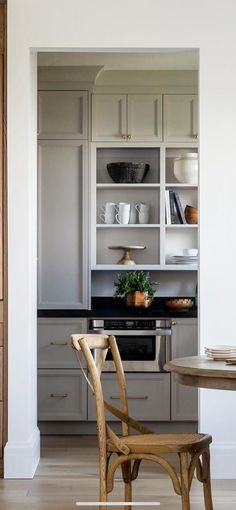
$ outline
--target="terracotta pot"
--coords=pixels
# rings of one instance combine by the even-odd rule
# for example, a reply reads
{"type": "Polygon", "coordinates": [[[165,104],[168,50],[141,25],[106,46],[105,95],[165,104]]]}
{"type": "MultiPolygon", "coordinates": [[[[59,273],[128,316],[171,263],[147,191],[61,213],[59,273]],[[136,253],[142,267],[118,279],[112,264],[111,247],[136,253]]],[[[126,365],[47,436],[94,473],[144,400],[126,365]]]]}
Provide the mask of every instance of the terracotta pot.
{"type": "Polygon", "coordinates": [[[198,224],[198,209],[194,207],[187,205],[185,208],[184,214],[187,222],[189,224],[198,224]]]}
{"type": "Polygon", "coordinates": [[[127,306],[142,307],[149,307],[151,303],[151,299],[149,297],[148,299],[148,294],[147,292],[136,291],[132,292],[126,293],[125,300],[127,306]]]}

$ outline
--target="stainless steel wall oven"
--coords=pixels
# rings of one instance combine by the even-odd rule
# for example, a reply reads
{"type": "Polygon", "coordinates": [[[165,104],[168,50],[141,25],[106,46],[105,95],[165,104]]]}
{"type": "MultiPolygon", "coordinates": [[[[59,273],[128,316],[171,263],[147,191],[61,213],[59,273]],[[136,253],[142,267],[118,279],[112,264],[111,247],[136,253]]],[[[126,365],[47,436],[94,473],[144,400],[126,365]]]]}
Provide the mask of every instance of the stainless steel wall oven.
{"type": "MultiPolygon", "coordinates": [[[[89,319],[89,333],[100,333],[115,336],[121,356],[125,372],[164,372],[164,366],[166,362],[170,360],[171,354],[171,321],[163,319],[158,320],[152,319],[128,318],[121,318],[117,319],[89,319]]],[[[104,371],[114,371],[114,365],[110,353],[108,352],[104,368],[104,371]]]]}

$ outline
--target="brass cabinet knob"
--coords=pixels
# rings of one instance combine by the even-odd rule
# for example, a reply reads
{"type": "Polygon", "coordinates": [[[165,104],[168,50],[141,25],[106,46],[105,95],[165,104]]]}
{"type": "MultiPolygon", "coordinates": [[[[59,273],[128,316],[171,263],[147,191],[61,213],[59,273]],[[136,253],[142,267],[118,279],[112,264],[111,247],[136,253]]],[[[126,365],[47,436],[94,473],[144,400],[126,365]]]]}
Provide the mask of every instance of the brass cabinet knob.
{"type": "Polygon", "coordinates": [[[176,325],[176,321],[171,321],[171,326],[175,326],[176,325]]]}
{"type": "Polygon", "coordinates": [[[197,140],[198,140],[198,134],[196,133],[197,134],[193,134],[193,138],[197,140]]]}
{"type": "Polygon", "coordinates": [[[132,137],[132,135],[130,134],[129,135],[128,133],[127,138],[129,141],[132,137]]]}
{"type": "Polygon", "coordinates": [[[126,140],[127,136],[126,134],[122,134],[122,139],[126,140]]]}

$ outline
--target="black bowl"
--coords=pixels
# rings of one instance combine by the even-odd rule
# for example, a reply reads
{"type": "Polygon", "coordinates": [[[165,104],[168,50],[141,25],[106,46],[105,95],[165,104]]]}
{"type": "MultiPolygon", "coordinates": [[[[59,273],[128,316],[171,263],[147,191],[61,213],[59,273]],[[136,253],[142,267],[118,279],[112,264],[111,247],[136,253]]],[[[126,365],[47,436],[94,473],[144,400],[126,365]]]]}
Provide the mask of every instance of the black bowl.
{"type": "Polygon", "coordinates": [[[110,176],[115,183],[142,183],[146,175],[149,170],[150,166],[151,165],[143,163],[125,162],[119,162],[115,163],[111,163],[107,164],[107,169],[110,176]]]}

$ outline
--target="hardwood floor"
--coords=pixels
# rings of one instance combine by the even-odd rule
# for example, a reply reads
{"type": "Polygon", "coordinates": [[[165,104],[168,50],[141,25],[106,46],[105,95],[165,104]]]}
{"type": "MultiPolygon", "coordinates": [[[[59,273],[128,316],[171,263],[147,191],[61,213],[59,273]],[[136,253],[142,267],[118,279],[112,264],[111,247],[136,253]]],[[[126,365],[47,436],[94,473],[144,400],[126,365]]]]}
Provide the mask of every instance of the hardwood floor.
{"type": "MultiPolygon", "coordinates": [[[[52,436],[42,438],[42,456],[34,480],[0,480],[0,510],[70,510],[78,508],[82,510],[94,509],[97,507],[75,507],[75,501],[96,501],[98,496],[98,472],[96,443],[95,438],[86,436],[80,437],[64,437],[52,436]]],[[[171,482],[162,472],[150,463],[144,463],[138,480],[133,483],[134,500],[141,501],[161,501],[160,509],[171,510],[181,510],[180,498],[174,494],[171,482]]],[[[213,494],[214,510],[236,510],[236,480],[214,480],[213,485],[213,494]]],[[[195,479],[192,487],[191,510],[203,510],[204,506],[201,486],[195,479]]],[[[118,472],[115,489],[109,501],[123,499],[122,483],[118,472]]],[[[144,505],[133,509],[148,510],[144,505]]],[[[109,507],[119,510],[124,507],[109,507]]]]}

